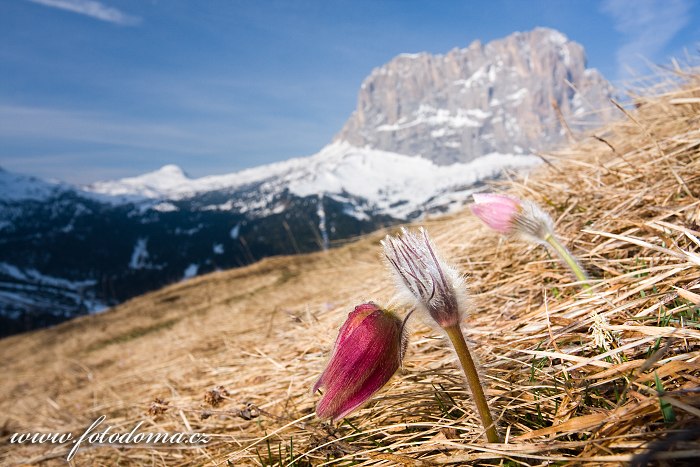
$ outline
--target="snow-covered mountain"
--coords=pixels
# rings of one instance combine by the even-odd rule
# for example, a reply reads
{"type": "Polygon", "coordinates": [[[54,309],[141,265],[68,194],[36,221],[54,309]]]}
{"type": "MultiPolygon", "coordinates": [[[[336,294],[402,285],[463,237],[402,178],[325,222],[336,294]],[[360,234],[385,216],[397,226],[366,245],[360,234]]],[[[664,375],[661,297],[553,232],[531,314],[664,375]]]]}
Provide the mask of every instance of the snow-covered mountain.
{"type": "Polygon", "coordinates": [[[314,251],[380,227],[452,210],[464,204],[481,181],[498,176],[505,169],[524,170],[539,162],[534,153],[563,140],[562,118],[571,126],[594,123],[606,113],[591,114],[590,109],[605,108],[612,87],[595,71],[586,69],[582,47],[553,30],[539,29],[482,45],[478,42],[444,55],[402,55],[376,70],[362,83],[357,108],[333,142],[314,155],[222,175],[192,178],[174,164],[139,176],[75,187],[0,171],[0,335],[58,322],[74,315],[95,311],[164,285],[210,271],[248,264],[266,256],[314,251]]]}
{"type": "MultiPolygon", "coordinates": [[[[255,213],[263,216],[276,209],[273,200],[281,192],[287,190],[296,197],[327,196],[344,202],[351,198],[362,200],[362,204],[374,214],[381,214],[404,220],[437,210],[444,211],[455,205],[456,195],[482,180],[496,176],[506,168],[519,169],[530,167],[540,161],[538,157],[492,153],[466,163],[456,163],[449,166],[441,166],[428,159],[366,148],[357,148],[346,142],[336,142],[327,146],[317,154],[309,157],[298,158],[224,175],[210,176],[195,179],[189,178],[178,166],[168,165],[156,171],[139,176],[113,181],[99,182],[82,188],[87,191],[111,197],[115,201],[180,200],[194,197],[199,194],[216,191],[245,191],[246,187],[255,186],[256,199],[232,198],[222,205],[212,205],[201,208],[255,213]]],[[[353,214],[364,218],[370,214],[356,209],[353,214]]]]}

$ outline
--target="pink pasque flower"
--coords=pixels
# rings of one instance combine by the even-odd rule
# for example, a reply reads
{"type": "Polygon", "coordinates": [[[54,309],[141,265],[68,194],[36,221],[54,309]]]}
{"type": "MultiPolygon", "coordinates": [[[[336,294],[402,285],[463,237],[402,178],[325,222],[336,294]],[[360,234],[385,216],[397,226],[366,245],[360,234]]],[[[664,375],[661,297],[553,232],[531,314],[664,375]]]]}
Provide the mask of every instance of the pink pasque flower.
{"type": "Polygon", "coordinates": [[[319,418],[329,418],[334,420],[342,418],[368,401],[371,396],[385,385],[400,366],[406,344],[403,332],[402,320],[396,315],[370,302],[358,306],[351,312],[339,332],[332,355],[326,368],[313,388],[314,392],[323,387],[326,391],[317,405],[316,413],[319,418]]]}
{"type": "Polygon", "coordinates": [[[521,211],[522,207],[519,200],[508,196],[495,194],[483,194],[473,193],[474,204],[470,205],[471,212],[475,215],[492,229],[502,234],[508,235],[512,233],[514,220],[515,216],[521,211]]]}
{"type": "Polygon", "coordinates": [[[492,229],[504,235],[519,235],[527,240],[543,244],[553,233],[553,222],[550,216],[543,211],[533,202],[520,200],[510,196],[488,193],[473,193],[474,203],[470,205],[470,211],[492,229]]]}

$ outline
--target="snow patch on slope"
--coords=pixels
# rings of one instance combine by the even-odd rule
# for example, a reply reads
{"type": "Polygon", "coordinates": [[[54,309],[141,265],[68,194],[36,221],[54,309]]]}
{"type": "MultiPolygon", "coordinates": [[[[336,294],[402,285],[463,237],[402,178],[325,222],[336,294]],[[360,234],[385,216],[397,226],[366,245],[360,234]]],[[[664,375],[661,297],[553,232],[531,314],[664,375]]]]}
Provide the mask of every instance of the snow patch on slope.
{"type": "Polygon", "coordinates": [[[234,240],[238,239],[240,234],[241,223],[240,222],[235,225],[235,226],[231,228],[230,233],[230,238],[234,240]]]}
{"type": "Polygon", "coordinates": [[[326,219],[326,214],[323,201],[324,194],[319,192],[317,202],[317,215],[319,219],[319,224],[318,226],[321,233],[322,243],[322,250],[324,251],[328,250],[329,246],[329,238],[326,219]]]}
{"type": "Polygon", "coordinates": [[[184,270],[183,275],[183,279],[188,279],[196,276],[198,272],[199,268],[199,265],[192,263],[184,270]]]}
{"type": "Polygon", "coordinates": [[[436,126],[443,130],[447,128],[482,127],[484,119],[491,115],[479,109],[470,109],[466,110],[460,109],[455,113],[451,113],[448,109],[438,109],[424,104],[412,115],[413,119],[402,118],[393,124],[385,124],[377,127],[375,131],[384,132],[390,132],[402,130],[420,125],[436,126]]]}
{"type": "Polygon", "coordinates": [[[142,269],[146,268],[149,256],[147,248],[147,238],[139,238],[136,243],[132,252],[129,264],[129,268],[135,270],[142,269]]]}
{"type": "Polygon", "coordinates": [[[6,316],[15,319],[19,318],[21,309],[29,311],[36,309],[47,308],[54,310],[54,314],[64,314],[68,316],[75,312],[76,307],[81,306],[90,313],[102,312],[107,308],[106,304],[94,298],[91,293],[86,291],[96,284],[96,280],[90,279],[77,281],[46,275],[32,268],[22,269],[12,264],[5,262],[0,262],[0,310],[6,305],[13,311],[6,316]],[[72,305],[55,302],[56,294],[60,292],[61,296],[69,300],[72,305]]]}
{"type": "Polygon", "coordinates": [[[40,201],[60,192],[69,189],[65,185],[58,183],[53,183],[45,181],[29,176],[11,173],[0,168],[0,201],[8,201],[31,200],[40,201]]]}
{"type": "Polygon", "coordinates": [[[175,165],[170,164],[162,167],[156,171],[133,177],[125,178],[113,181],[101,181],[85,186],[84,189],[91,192],[103,194],[111,196],[129,198],[165,198],[182,193],[183,189],[183,184],[185,186],[191,181],[181,168],[175,165]]]}

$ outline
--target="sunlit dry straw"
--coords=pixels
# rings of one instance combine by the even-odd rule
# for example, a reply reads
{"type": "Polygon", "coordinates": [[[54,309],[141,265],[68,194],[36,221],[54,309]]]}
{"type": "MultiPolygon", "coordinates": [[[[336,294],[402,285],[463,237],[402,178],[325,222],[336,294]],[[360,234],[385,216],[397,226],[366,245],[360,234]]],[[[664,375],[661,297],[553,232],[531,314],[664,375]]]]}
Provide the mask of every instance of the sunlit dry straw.
{"type": "MultiPolygon", "coordinates": [[[[34,333],[1,340],[0,421],[4,434],[24,430],[79,431],[104,413],[117,431],[127,431],[142,420],[146,431],[198,431],[212,436],[207,446],[143,447],[93,446],[78,453],[78,465],[283,465],[466,464],[498,465],[507,458],[523,466],[567,461],[573,465],[630,462],[638,456],[670,461],[700,456],[697,448],[700,372],[699,252],[700,202],[700,77],[685,72],[683,89],[660,88],[660,96],[639,96],[620,121],[594,133],[600,139],[580,137],[580,144],[545,156],[557,169],[544,166],[525,180],[516,178],[493,187],[498,191],[532,199],[552,214],[557,232],[597,279],[594,297],[577,293],[564,267],[539,247],[525,251],[490,234],[466,212],[424,222],[439,248],[469,274],[473,312],[466,337],[478,356],[493,415],[509,442],[497,445],[483,442],[476,414],[461,409],[468,397],[461,379],[449,367],[453,358],[432,328],[415,323],[402,370],[369,405],[335,428],[312,417],[316,398],[308,392],[319,374],[349,307],[367,300],[389,301],[394,291],[378,258],[380,233],[323,254],[266,260],[247,268],[208,275],[133,300],[103,315],[87,317],[34,333]],[[616,337],[609,350],[589,345],[596,315],[606,320],[602,327],[616,337]],[[206,392],[222,387],[216,407],[205,401],[206,392]],[[163,411],[148,413],[157,397],[163,411]]],[[[65,465],[66,448],[48,445],[1,446],[0,464],[40,463],[65,465]]]]}

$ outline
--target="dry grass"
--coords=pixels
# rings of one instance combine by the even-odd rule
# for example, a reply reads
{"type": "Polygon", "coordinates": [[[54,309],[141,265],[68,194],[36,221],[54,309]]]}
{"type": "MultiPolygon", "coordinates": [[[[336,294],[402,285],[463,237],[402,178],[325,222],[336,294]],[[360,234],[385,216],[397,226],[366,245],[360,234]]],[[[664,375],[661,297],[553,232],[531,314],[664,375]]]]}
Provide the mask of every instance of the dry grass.
{"type": "Polygon", "coordinates": [[[639,99],[622,121],[565,151],[544,156],[551,163],[526,179],[502,183],[499,188],[537,201],[556,217],[558,231],[596,280],[593,296],[580,291],[566,269],[540,248],[496,238],[466,212],[424,223],[442,251],[468,275],[474,308],[463,324],[479,363],[504,444],[487,444],[452,356],[441,337],[416,320],[403,370],[365,408],[334,427],[313,418],[316,396],[308,391],[320,373],[339,326],[355,304],[370,299],[389,303],[393,287],[379,260],[379,233],[326,253],[265,260],[252,267],[205,276],[135,299],[109,312],[1,341],[0,423],[3,427],[0,464],[65,464],[66,446],[6,444],[8,435],[17,431],[81,432],[103,413],[115,432],[127,432],[142,420],[142,431],[201,432],[211,435],[211,443],[202,447],[83,446],[74,462],[80,465],[427,465],[450,464],[515,465],[627,463],[640,454],[658,458],[656,462],[677,462],[700,457],[700,239],[700,76],[687,74],[684,88],[639,99]],[[599,336],[608,348],[597,347],[591,330],[597,315],[599,336]]]}

